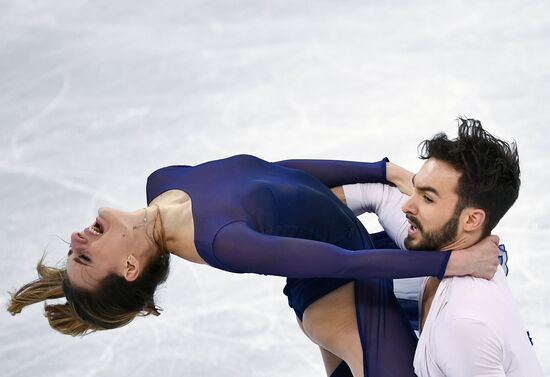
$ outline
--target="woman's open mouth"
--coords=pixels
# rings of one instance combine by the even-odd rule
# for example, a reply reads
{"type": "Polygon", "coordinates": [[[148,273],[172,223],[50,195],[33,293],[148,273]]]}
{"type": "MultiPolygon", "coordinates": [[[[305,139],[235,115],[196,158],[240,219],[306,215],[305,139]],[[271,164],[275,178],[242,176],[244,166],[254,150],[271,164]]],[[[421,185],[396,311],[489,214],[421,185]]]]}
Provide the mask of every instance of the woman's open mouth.
{"type": "Polygon", "coordinates": [[[91,233],[97,236],[98,236],[102,235],[104,231],[103,227],[99,221],[99,219],[96,219],[95,223],[87,228],[91,233]]]}

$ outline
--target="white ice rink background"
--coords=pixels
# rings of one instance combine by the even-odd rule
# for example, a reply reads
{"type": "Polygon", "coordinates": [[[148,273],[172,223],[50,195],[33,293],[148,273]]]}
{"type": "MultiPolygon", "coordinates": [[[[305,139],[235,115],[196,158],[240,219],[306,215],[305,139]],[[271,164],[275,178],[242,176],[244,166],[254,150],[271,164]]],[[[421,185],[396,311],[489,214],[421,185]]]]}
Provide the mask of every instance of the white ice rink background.
{"type": "MultiPolygon", "coordinates": [[[[510,283],[546,374],[550,377],[549,292],[550,207],[548,130],[550,115],[550,13],[547,1],[220,1],[0,1],[0,304],[7,305],[7,292],[37,277],[33,267],[46,248],[50,265],[63,260],[68,248],[55,235],[68,239],[71,232],[91,224],[100,205],[132,210],[145,206],[145,178],[156,168],[172,164],[193,164],[245,152],[270,160],[306,158],[377,160],[384,156],[415,171],[422,165],[415,155],[418,142],[441,130],[455,135],[458,114],[478,118],[490,132],[518,143],[522,169],[522,187],[519,201],[495,229],[510,252],[510,283]]],[[[139,318],[123,328],[77,339],[51,331],[39,305],[25,309],[19,317],[0,310],[0,374],[5,377],[40,376],[294,376],[309,377],[325,375],[318,349],[300,331],[281,291],[283,278],[231,274],[173,259],[170,280],[158,291],[158,302],[165,310],[160,317],[139,318]]],[[[370,230],[379,229],[372,218],[365,220],[370,230]]]]}

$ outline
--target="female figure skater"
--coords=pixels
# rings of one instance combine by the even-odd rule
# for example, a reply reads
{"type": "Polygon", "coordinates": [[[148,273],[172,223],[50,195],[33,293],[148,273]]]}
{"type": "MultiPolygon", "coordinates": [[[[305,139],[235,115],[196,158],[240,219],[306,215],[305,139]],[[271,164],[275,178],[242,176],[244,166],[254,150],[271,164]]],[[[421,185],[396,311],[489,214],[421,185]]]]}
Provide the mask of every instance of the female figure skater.
{"type": "MultiPolygon", "coordinates": [[[[249,155],[239,155],[194,166],[172,166],[159,169],[149,176],[147,183],[147,207],[134,212],[123,212],[101,207],[94,225],[71,235],[71,245],[65,269],[49,268],[38,262],[39,279],[24,286],[13,294],[8,310],[13,314],[19,313],[24,306],[48,299],[66,297],[67,303],[45,305],[45,311],[51,327],[65,334],[76,335],[124,326],[137,315],[160,314],[153,297],[156,286],[167,278],[170,252],[187,260],[232,272],[285,276],[289,278],[284,291],[299,319],[307,306],[326,294],[356,278],[361,294],[371,298],[366,317],[358,307],[358,322],[361,327],[367,321],[385,321],[385,329],[399,329],[394,333],[368,333],[369,351],[381,339],[387,341],[408,325],[404,316],[400,316],[389,278],[424,276],[472,275],[492,279],[498,263],[498,248],[490,242],[483,242],[469,249],[450,253],[375,249],[373,241],[353,212],[337,199],[328,187],[361,182],[387,183],[386,178],[398,186],[403,178],[396,166],[389,164],[386,172],[387,159],[374,163],[315,160],[292,160],[270,163],[249,155]]],[[[399,356],[411,344],[396,338],[391,340],[395,346],[393,364],[399,364],[399,356]]],[[[389,360],[374,354],[373,362],[389,360]]]]}

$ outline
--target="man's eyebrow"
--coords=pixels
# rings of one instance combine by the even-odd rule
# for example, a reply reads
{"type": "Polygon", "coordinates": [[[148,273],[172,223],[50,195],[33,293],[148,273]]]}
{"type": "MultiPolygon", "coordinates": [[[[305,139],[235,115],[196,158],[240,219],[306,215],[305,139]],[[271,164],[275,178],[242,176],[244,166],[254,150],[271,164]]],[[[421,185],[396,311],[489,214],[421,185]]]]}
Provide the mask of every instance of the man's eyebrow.
{"type": "Polygon", "coordinates": [[[426,192],[431,192],[435,195],[439,197],[440,197],[439,192],[434,188],[430,186],[422,186],[420,187],[415,187],[416,190],[426,192]]]}
{"type": "Polygon", "coordinates": [[[439,192],[434,188],[430,186],[426,186],[416,187],[415,184],[415,180],[416,174],[414,174],[412,178],[413,187],[417,190],[420,191],[427,192],[431,192],[435,195],[439,197],[440,197],[439,192]]]}

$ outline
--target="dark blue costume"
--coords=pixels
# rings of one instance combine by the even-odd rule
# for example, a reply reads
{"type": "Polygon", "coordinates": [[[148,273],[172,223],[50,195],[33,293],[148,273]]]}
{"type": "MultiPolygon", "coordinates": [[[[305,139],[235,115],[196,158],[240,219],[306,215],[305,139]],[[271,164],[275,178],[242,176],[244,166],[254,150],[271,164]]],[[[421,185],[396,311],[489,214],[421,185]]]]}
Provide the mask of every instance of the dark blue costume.
{"type": "MultiPolygon", "coordinates": [[[[360,182],[386,182],[385,160],[375,163],[317,160],[292,160],[270,163],[252,156],[240,155],[225,159],[209,162],[196,166],[170,166],[157,170],[149,176],[147,184],[147,203],[167,190],[176,189],[185,191],[191,198],[195,232],[195,245],[201,257],[211,266],[231,272],[275,275],[288,277],[284,293],[288,296],[289,304],[300,318],[308,305],[329,292],[351,281],[355,281],[356,312],[364,358],[365,376],[414,376],[412,368],[416,337],[393,294],[392,278],[422,276],[443,276],[450,253],[413,251],[405,252],[393,249],[375,249],[375,242],[352,212],[332,194],[329,187],[360,182]]],[[[352,375],[343,362],[333,376],[352,375]]]]}

